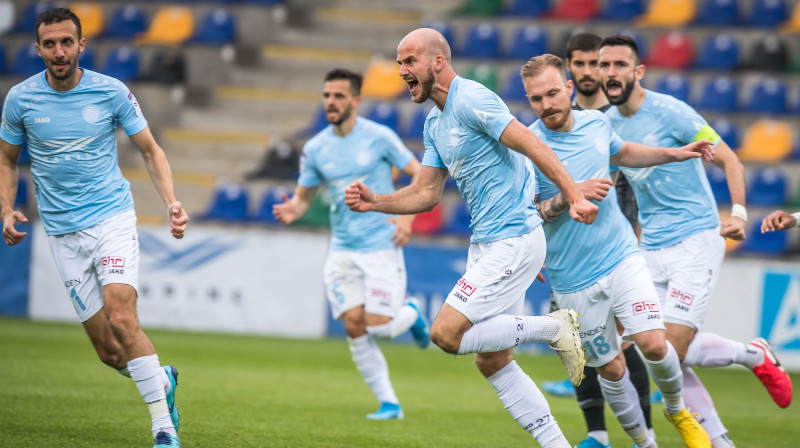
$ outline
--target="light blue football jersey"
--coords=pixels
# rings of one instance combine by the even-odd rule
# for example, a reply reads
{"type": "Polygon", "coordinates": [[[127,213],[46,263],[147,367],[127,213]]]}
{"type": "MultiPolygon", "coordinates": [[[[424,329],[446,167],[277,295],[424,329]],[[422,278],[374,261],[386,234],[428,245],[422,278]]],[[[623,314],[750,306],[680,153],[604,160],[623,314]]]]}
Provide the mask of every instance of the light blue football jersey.
{"type": "MultiPolygon", "coordinates": [[[[546,264],[553,290],[558,293],[570,293],[590,286],[609,273],[632,254],[638,253],[637,241],[633,229],[620,210],[615,189],[612,187],[603,201],[593,201],[599,208],[596,219],[592,225],[586,225],[573,220],[566,211],[554,221],[543,225],[547,241],[546,264]]],[[[572,110],[576,122],[570,132],[551,131],[539,120],[529,127],[539,138],[551,147],[576,183],[590,179],[609,178],[609,157],[619,151],[623,142],[614,132],[608,119],[603,113],[593,110],[572,110]]],[[[560,189],[535,167],[540,202],[560,193],[560,189]]]]}
{"type": "Polygon", "coordinates": [[[392,248],[394,244],[391,240],[397,226],[386,221],[392,216],[381,213],[362,213],[351,211],[345,204],[345,189],[358,180],[378,194],[388,194],[393,193],[392,166],[404,169],[414,156],[396,134],[389,128],[359,116],[352,131],[344,137],[337,136],[330,125],[310,139],[304,146],[299,180],[299,184],[308,187],[317,187],[324,181],[331,191],[332,199],[330,210],[331,227],[332,231],[331,248],[337,250],[370,251],[392,248]]]}
{"type": "Polygon", "coordinates": [[[451,176],[456,180],[460,194],[467,202],[471,215],[472,242],[489,242],[524,235],[542,223],[531,199],[535,188],[535,180],[526,167],[526,157],[500,144],[499,139],[505,129],[514,118],[499,97],[479,83],[456,76],[452,81],[444,109],[433,108],[427,117],[424,127],[425,152],[422,165],[448,169],[451,176]]]}
{"type": "Polygon", "coordinates": [[[10,89],[4,105],[0,138],[13,145],[20,145],[26,140],[31,159],[31,168],[39,214],[46,232],[52,236],[82,230],[134,207],[128,181],[123,177],[118,164],[116,129],[119,124],[129,136],[144,130],[147,123],[134,96],[122,82],[99,73],[84,69],[79,85],[68,91],[62,92],[54,90],[47,84],[44,70],[10,89]]]}
{"type": "MultiPolygon", "coordinates": [[[[641,226],[641,247],[648,249],[656,249],[671,246],[701,231],[713,228],[719,225],[717,205],[709,185],[701,159],[693,159],[683,162],[675,162],[647,168],[619,167],[633,188],[639,208],[639,222],[641,226]]],[[[709,139],[716,144],[720,141],[719,136],[711,130],[706,121],[689,105],[670,96],[646,90],[646,98],[640,109],[630,118],[623,117],[615,106],[606,112],[616,133],[625,141],[640,143],[651,146],[670,147],[684,146],[701,137],[709,139]]]]}

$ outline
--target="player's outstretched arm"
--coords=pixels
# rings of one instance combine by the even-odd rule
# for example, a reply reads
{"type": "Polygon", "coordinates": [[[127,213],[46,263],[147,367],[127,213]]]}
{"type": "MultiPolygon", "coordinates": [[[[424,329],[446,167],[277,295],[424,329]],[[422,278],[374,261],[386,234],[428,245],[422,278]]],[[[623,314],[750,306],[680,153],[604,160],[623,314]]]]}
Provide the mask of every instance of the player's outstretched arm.
{"type": "Polygon", "coordinates": [[[746,223],[747,219],[745,186],[744,167],[734,152],[724,141],[720,141],[716,148],[716,155],[713,162],[717,166],[724,171],[733,206],[731,216],[726,219],[721,223],[720,230],[720,234],[725,237],[735,240],[742,240],[746,238],[746,223]]]}
{"type": "Polygon", "coordinates": [[[448,174],[446,169],[422,166],[418,176],[412,184],[390,194],[375,194],[361,182],[356,182],[345,190],[345,203],[351,210],[359,212],[376,211],[391,214],[416,214],[432,210],[440,200],[448,174]]]}
{"type": "Polygon", "coordinates": [[[617,166],[621,166],[638,168],[658,165],[673,162],[679,162],[695,158],[702,158],[708,162],[713,161],[715,152],[713,147],[713,143],[707,140],[698,140],[684,146],[676,148],[660,147],[653,147],[631,142],[624,142],[618,152],[610,157],[612,163],[617,166]]]}
{"type": "Polygon", "coordinates": [[[21,150],[21,145],[12,145],[0,139],[0,214],[3,224],[3,237],[6,244],[11,245],[17,244],[23,240],[27,234],[26,232],[18,232],[14,226],[18,222],[27,222],[28,220],[21,212],[14,210],[14,202],[16,198],[19,177],[18,165],[17,165],[21,150]]]}
{"type": "MultiPolygon", "coordinates": [[[[537,210],[542,218],[546,222],[552,222],[569,209],[569,203],[561,192],[554,196],[545,200],[539,201],[539,197],[537,194],[534,200],[537,210]]],[[[606,197],[611,187],[614,185],[610,179],[602,178],[598,179],[592,179],[581,182],[577,184],[586,199],[601,201],[606,197]]]]}
{"type": "Polygon", "coordinates": [[[598,207],[585,199],[579,188],[551,149],[530,130],[516,120],[512,120],[500,136],[500,143],[511,149],[521,153],[530,159],[542,173],[556,184],[570,205],[569,213],[572,218],[579,222],[587,224],[593,223],[597,215],[598,207]]]}
{"type": "Polygon", "coordinates": [[[136,144],[143,156],[147,170],[156,189],[167,206],[171,233],[177,240],[182,238],[189,221],[189,217],[177,199],[175,194],[171,168],[163,150],[156,142],[148,126],[141,131],[130,136],[131,140],[136,144]]]}
{"type": "Polygon", "coordinates": [[[283,202],[274,205],[272,210],[274,215],[278,221],[284,224],[290,224],[303,217],[308,211],[318,188],[319,187],[306,187],[302,185],[297,185],[294,194],[291,199],[284,194],[281,194],[283,202]]]}
{"type": "Polygon", "coordinates": [[[788,230],[796,227],[798,222],[797,217],[798,213],[793,214],[789,214],[781,210],[776,210],[769,215],[762,221],[761,232],[764,233],[771,232],[777,230],[788,230]]]}

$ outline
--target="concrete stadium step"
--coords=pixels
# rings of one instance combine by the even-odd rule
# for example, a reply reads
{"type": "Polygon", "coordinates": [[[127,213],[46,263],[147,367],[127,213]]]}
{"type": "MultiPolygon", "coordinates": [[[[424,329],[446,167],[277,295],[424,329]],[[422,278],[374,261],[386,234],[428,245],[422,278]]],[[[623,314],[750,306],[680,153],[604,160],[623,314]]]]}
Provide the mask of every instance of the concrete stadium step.
{"type": "MultiPolygon", "coordinates": [[[[232,67],[229,71],[230,81],[229,85],[233,86],[267,88],[283,90],[299,90],[317,92],[321,96],[324,74],[331,69],[331,65],[326,61],[322,61],[315,67],[300,70],[280,64],[272,64],[255,68],[247,67],[232,67]]],[[[356,64],[359,70],[363,68],[361,64],[356,64]]]]}
{"type": "Polygon", "coordinates": [[[182,117],[183,127],[191,128],[196,127],[198,123],[213,123],[221,128],[240,129],[255,132],[264,132],[274,134],[285,134],[294,130],[295,126],[304,127],[310,120],[319,102],[303,102],[299,103],[268,100],[236,99],[217,100],[214,109],[185,111],[182,117]]]}

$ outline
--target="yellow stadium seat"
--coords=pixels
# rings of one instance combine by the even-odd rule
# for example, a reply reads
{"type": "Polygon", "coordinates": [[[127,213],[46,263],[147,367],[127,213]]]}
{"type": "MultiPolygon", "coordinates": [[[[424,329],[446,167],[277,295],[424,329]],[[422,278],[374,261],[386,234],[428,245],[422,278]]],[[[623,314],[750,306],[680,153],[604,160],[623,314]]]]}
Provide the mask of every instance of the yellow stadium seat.
{"type": "Polygon", "coordinates": [[[157,11],[148,30],[135,40],[140,44],[156,44],[177,45],[181,44],[191,38],[194,32],[195,26],[195,21],[191,9],[187,7],[164,7],[157,11]]]}
{"type": "Polygon", "coordinates": [[[395,61],[384,59],[376,59],[371,62],[365,72],[364,81],[362,88],[362,95],[368,98],[383,100],[390,100],[395,98],[407,89],[407,85],[398,74],[399,68],[395,61]]]}
{"type": "Polygon", "coordinates": [[[105,17],[102,7],[96,3],[92,2],[81,2],[70,5],[73,11],[80,19],[82,31],[82,37],[88,38],[92,38],[98,35],[104,30],[105,24],[105,17]]]}
{"type": "Polygon", "coordinates": [[[669,27],[682,26],[688,23],[695,17],[696,11],[696,0],[653,0],[650,5],[646,13],[641,16],[637,19],[637,24],[641,26],[658,26],[669,27]]]}
{"type": "Polygon", "coordinates": [[[800,1],[795,6],[792,15],[789,20],[781,25],[781,30],[785,32],[792,33],[800,33],[800,1]]]}
{"type": "Polygon", "coordinates": [[[786,158],[791,153],[792,147],[792,133],[790,127],[787,123],[773,120],[759,120],[751,125],[747,130],[741,147],[738,152],[739,158],[743,161],[774,163],[778,162],[786,158]]]}

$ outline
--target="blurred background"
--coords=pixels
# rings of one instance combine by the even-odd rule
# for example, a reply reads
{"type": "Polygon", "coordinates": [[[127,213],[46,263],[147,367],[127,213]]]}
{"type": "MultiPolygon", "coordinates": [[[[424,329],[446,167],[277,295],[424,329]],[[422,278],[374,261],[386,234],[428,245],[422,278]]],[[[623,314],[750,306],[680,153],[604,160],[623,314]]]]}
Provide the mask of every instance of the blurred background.
{"type": "MultiPolygon", "coordinates": [[[[120,164],[132,187],[140,223],[142,258],[139,311],[144,325],[309,337],[341,334],[341,328],[329,319],[322,287],[322,266],[327,246],[329,196],[321,190],[307,218],[288,228],[277,226],[270,207],[294,187],[303,142],[326,125],[320,102],[322,79],[328,70],[342,66],[365,74],[361,114],[394,129],[421,159],[423,120],[432,105],[411,103],[394,61],[397,43],[409,30],[428,25],[442,32],[453,47],[455,71],[499,93],[520,121],[529,125],[536,119],[525,100],[518,69],[530,57],[547,52],[563,56],[565,43],[574,32],[587,31],[599,34],[628,33],[638,41],[646,67],[644,87],[676,96],[696,108],[736,151],[746,168],[749,220],[747,240],[740,244],[731,241],[707,329],[744,341],[759,335],[770,339],[796,369],[800,363],[800,231],[760,234],[760,220],[772,210],[800,211],[800,0],[354,0],[100,1],[68,2],[0,0],[0,97],[14,85],[45,68],[33,48],[35,16],[54,6],[71,6],[81,18],[87,46],[79,65],[121,79],[134,91],[154,133],[171,162],[178,196],[193,219],[185,240],[178,242],[169,239],[162,206],[137,151],[120,130],[120,164]]],[[[410,294],[419,298],[432,317],[465,266],[470,214],[451,179],[441,204],[414,221],[415,238],[406,252],[410,294]]],[[[28,240],[18,247],[0,246],[0,314],[75,321],[39,226],[34,219],[28,240]]],[[[35,204],[28,160],[23,153],[17,208],[35,218],[35,204]]],[[[730,201],[723,173],[710,165],[706,169],[723,217],[729,215],[730,201]]],[[[550,286],[537,283],[528,294],[530,312],[543,311],[550,286]]],[[[409,180],[398,177],[398,187],[409,180]]]]}

